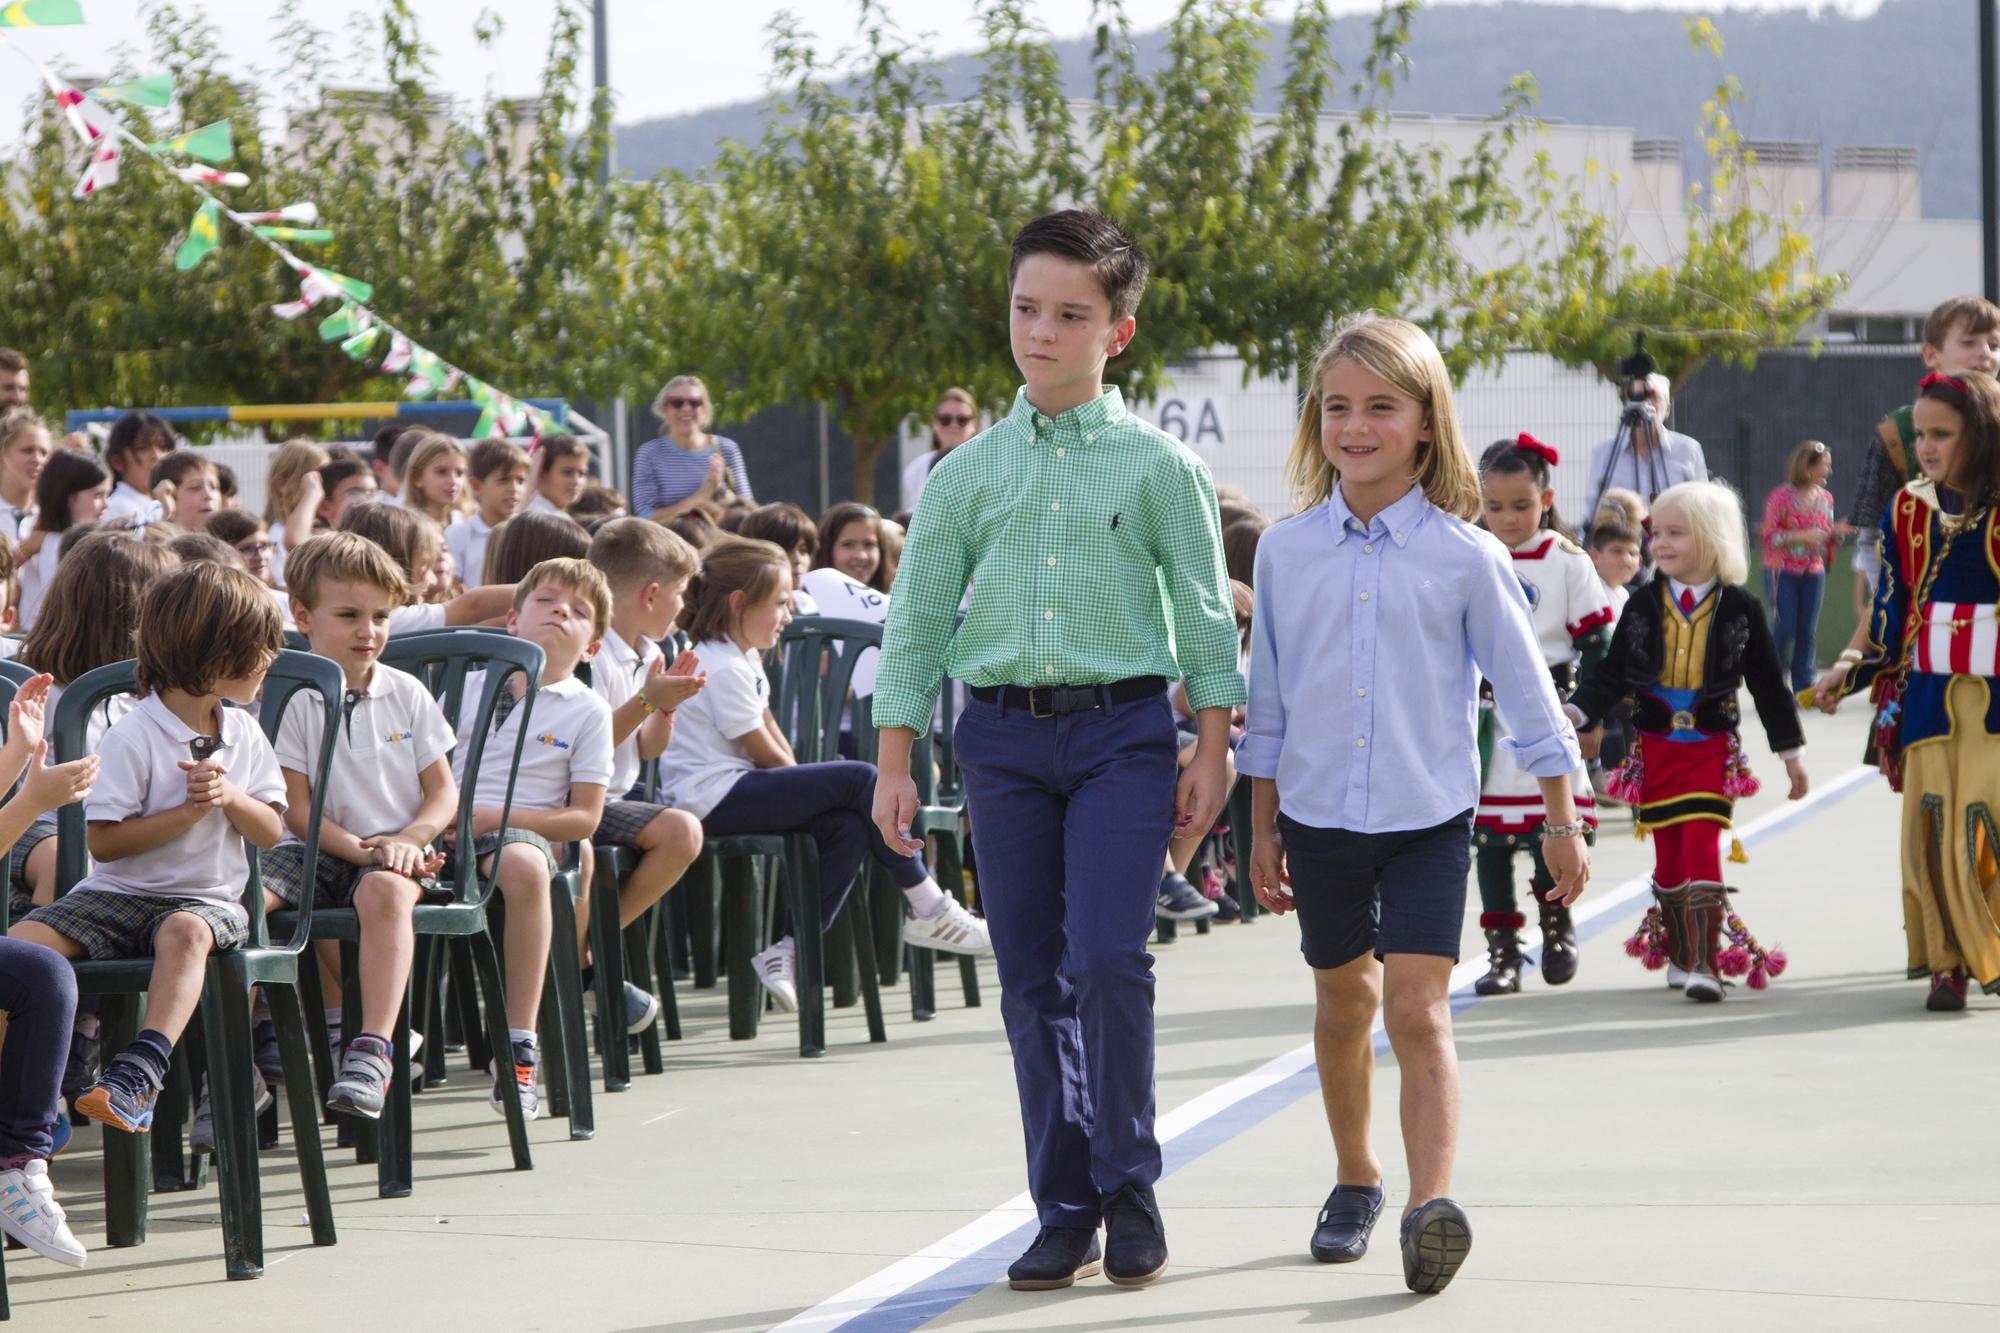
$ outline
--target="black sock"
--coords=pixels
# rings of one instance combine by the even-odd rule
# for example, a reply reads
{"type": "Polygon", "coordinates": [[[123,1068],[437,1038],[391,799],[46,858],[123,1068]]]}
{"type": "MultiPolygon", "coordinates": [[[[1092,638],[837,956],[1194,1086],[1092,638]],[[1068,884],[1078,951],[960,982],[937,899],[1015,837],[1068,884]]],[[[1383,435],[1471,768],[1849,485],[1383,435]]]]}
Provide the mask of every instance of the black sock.
{"type": "Polygon", "coordinates": [[[149,1028],[141,1031],[135,1039],[117,1058],[137,1066],[145,1075],[153,1088],[157,1089],[163,1086],[169,1069],[173,1051],[173,1043],[160,1032],[149,1028]]]}

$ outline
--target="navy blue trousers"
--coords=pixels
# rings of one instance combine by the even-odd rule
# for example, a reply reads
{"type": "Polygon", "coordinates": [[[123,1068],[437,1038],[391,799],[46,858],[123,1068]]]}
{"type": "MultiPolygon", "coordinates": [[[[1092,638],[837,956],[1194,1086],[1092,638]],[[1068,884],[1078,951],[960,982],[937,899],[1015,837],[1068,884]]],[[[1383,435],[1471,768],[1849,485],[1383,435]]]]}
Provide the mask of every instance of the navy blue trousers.
{"type": "Polygon", "coordinates": [[[1038,720],[1025,711],[970,700],[957,725],[957,749],[979,852],[979,894],[994,948],[1023,1121],[1031,1193],[1044,1226],[1095,1227],[1103,1200],[1127,1184],[1150,1189],[1162,1170],[1156,1133],[1152,957],[1148,950],[1167,845],[1173,830],[1178,736],[1164,695],[1096,711],[1038,720]]]}
{"type": "Polygon", "coordinates": [[[4,1048],[0,1048],[0,1159],[24,1155],[48,1157],[60,1101],[59,1086],[69,1049],[77,998],[76,982],[70,963],[50,949],[25,941],[0,936],[0,1010],[6,1010],[8,1021],[4,1048]]]}

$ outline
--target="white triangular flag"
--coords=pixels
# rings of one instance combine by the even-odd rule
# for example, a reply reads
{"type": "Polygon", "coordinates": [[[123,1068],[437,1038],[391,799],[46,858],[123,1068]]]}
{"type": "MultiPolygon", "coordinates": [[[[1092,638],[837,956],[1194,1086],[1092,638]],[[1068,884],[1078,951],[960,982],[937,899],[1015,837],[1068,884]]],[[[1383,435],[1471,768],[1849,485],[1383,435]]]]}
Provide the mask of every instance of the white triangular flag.
{"type": "Polygon", "coordinates": [[[413,360],[413,346],[404,334],[396,332],[392,336],[389,350],[380,363],[380,372],[387,374],[396,374],[405,371],[413,360]]]}
{"type": "Polygon", "coordinates": [[[115,185],[119,178],[120,152],[116,140],[106,139],[100,141],[93,150],[88,164],[74,186],[73,198],[82,199],[115,185]]]}
{"type": "Polygon", "coordinates": [[[196,164],[175,168],[174,172],[181,180],[196,184],[240,188],[249,184],[249,177],[242,172],[227,171],[204,165],[196,164]]]}

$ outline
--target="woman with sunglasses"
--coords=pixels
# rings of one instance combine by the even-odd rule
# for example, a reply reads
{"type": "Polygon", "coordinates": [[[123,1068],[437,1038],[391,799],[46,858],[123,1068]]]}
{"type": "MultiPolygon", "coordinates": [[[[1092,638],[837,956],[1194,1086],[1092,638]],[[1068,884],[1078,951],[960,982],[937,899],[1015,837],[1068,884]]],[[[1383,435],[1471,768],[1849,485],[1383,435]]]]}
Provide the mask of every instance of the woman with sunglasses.
{"type": "Polygon", "coordinates": [[[733,492],[751,502],[755,501],[740,448],[734,440],[710,434],[706,429],[712,420],[712,403],[702,380],[689,374],[672,378],[654,400],[653,409],[664,425],[666,434],[642,445],[633,460],[631,496],[633,512],[666,524],[702,504],[718,505],[733,492]]]}
{"type": "Polygon", "coordinates": [[[1826,487],[1831,472],[1831,453],[1824,443],[1810,439],[1797,446],[1789,459],[1786,483],[1774,488],[1767,498],[1762,523],[1763,563],[1775,620],[1774,636],[1780,661],[1786,664],[1794,690],[1806,689],[1816,678],[1816,629],[1822,601],[1827,557],[1851,528],[1835,522],[1832,496],[1826,487]]]}
{"type": "Polygon", "coordinates": [[[978,430],[978,408],[971,394],[966,389],[951,387],[942,393],[935,407],[931,437],[932,449],[911,462],[904,472],[901,482],[903,509],[914,511],[932,469],[953,449],[969,441],[978,430]]]}

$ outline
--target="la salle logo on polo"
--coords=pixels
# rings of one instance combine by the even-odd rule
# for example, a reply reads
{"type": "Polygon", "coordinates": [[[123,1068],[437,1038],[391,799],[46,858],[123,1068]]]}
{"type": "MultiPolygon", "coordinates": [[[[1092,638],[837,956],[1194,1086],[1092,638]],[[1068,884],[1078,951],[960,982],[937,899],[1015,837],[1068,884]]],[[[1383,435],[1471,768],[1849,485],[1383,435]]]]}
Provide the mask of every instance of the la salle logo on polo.
{"type": "Polygon", "coordinates": [[[571,744],[557,737],[552,733],[542,733],[536,737],[537,742],[544,745],[563,750],[571,749],[571,744]]]}
{"type": "Polygon", "coordinates": [[[392,730],[384,733],[383,740],[388,744],[394,744],[413,740],[413,731],[398,731],[392,730]]]}

